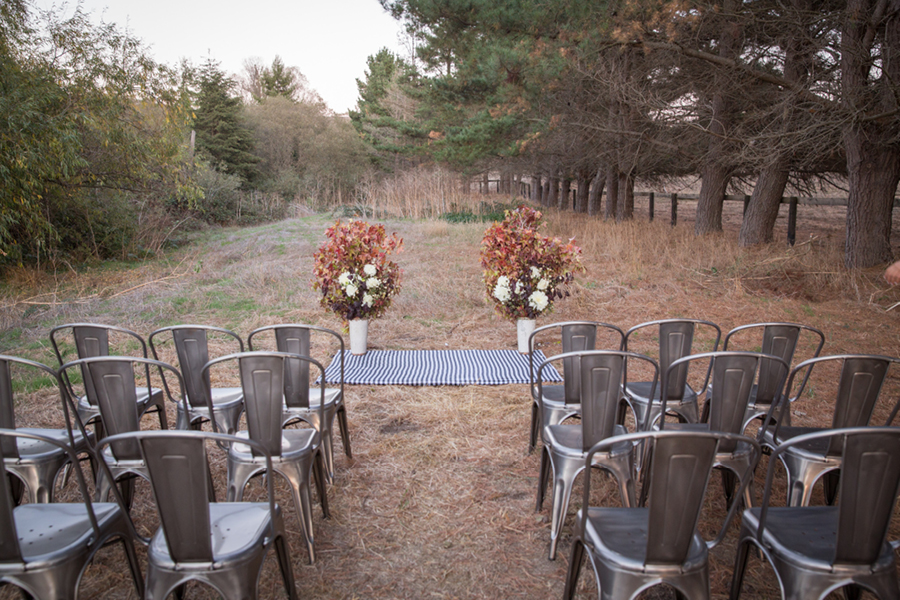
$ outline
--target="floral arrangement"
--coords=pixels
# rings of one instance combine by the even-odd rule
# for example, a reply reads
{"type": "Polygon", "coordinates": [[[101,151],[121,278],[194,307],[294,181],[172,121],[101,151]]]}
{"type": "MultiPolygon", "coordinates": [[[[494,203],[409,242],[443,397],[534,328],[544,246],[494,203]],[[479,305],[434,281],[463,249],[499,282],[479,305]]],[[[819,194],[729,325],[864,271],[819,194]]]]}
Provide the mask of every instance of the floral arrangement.
{"type": "Polygon", "coordinates": [[[485,232],[482,244],[481,261],[486,292],[489,299],[494,302],[496,311],[503,317],[513,321],[520,318],[534,319],[541,314],[551,311],[554,301],[570,295],[565,286],[574,280],[574,272],[584,269],[581,262],[581,249],[571,240],[565,244],[558,238],[545,236],[538,232],[542,217],[540,212],[525,206],[521,206],[513,211],[506,211],[504,220],[489,227],[485,232]]]}
{"type": "Polygon", "coordinates": [[[314,278],[313,289],[322,291],[321,305],[346,320],[379,318],[389,308],[393,296],[400,291],[401,271],[397,264],[387,258],[390,253],[402,251],[403,240],[395,233],[386,236],[384,225],[379,224],[372,225],[363,221],[351,221],[347,223],[337,222],[325,232],[327,238],[314,255],[314,278]]]}

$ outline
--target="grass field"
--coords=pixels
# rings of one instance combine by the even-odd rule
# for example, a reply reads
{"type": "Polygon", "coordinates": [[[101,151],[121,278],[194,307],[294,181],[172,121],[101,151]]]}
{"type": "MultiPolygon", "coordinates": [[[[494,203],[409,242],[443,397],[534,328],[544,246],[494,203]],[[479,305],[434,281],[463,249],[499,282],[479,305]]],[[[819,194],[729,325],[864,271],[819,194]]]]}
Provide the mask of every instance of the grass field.
{"type": "MultiPolygon", "coordinates": [[[[546,560],[550,507],[533,510],[540,454],[527,452],[530,399],[525,385],[462,388],[349,386],[346,392],[354,459],[347,459],[337,441],[335,482],[328,490],[332,518],[324,520],[317,506],[314,516],[318,561],[308,566],[297,520],[285,486],[276,486],[278,501],[284,506],[299,594],[303,599],[478,598],[561,598],[579,495],[574,494],[556,562],[546,560]]],[[[583,247],[585,267],[565,300],[537,324],[576,319],[600,320],[627,328],[644,321],[673,317],[703,318],[719,324],[724,332],[743,323],[792,320],[814,326],[826,332],[825,353],[874,353],[900,356],[900,305],[900,287],[890,288],[881,278],[881,268],[851,274],[842,268],[840,227],[801,223],[797,246],[738,249],[732,218],[723,234],[697,239],[688,213],[674,230],[661,221],[614,224],[567,214],[549,214],[547,232],[573,238],[583,247]]],[[[321,307],[311,287],[312,256],[333,216],[314,215],[252,228],[216,230],[184,237],[178,247],[152,261],[45,273],[13,272],[0,287],[0,352],[55,364],[47,333],[56,324],[85,321],[113,324],[147,334],[156,328],[181,323],[201,323],[228,328],[244,336],[258,326],[282,322],[312,323],[341,331],[343,324],[321,307]]],[[[405,251],[395,257],[403,270],[403,289],[386,316],[369,325],[369,349],[514,349],[515,326],[496,317],[485,297],[478,260],[483,223],[385,219],[386,228],[404,237],[405,251]]],[[[119,547],[104,548],[82,582],[81,598],[134,598],[119,547]]],[[[17,411],[20,425],[44,426],[60,422],[52,392],[39,381],[23,382],[17,411]]],[[[734,523],[725,542],[712,552],[712,589],[716,598],[728,596],[737,528],[734,523]]],[[[777,586],[770,568],[752,558],[743,598],[777,598],[777,586]]],[[[802,401],[800,420],[820,424],[827,422],[828,377],[822,377],[802,401]]],[[[154,526],[148,486],[138,483],[134,516],[145,532],[154,526]]],[[[261,598],[284,597],[274,560],[269,560],[261,584],[261,598]]],[[[894,372],[884,391],[886,401],[900,398],[900,374],[894,372]]],[[[717,492],[712,494],[706,529],[723,511],[717,492]]],[[[593,597],[589,566],[582,571],[580,598],[593,597]]],[[[193,586],[189,597],[216,597],[214,593],[193,586]]],[[[335,348],[316,349],[326,363],[335,348]]],[[[812,348],[805,343],[797,352],[802,359],[812,348]]],[[[664,591],[648,593],[647,597],[674,597],[664,591]]],[[[0,597],[16,597],[7,587],[0,597]]]]}

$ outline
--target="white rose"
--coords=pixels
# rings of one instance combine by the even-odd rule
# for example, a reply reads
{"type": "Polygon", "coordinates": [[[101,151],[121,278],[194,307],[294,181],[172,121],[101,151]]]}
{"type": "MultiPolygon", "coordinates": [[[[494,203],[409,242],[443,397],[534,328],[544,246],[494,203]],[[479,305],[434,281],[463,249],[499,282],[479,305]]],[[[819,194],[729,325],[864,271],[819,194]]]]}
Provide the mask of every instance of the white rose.
{"type": "Polygon", "coordinates": [[[381,285],[381,281],[376,277],[371,277],[366,280],[366,285],[368,289],[376,289],[381,285]]]}
{"type": "Polygon", "coordinates": [[[542,291],[546,291],[548,289],[549,285],[550,282],[545,278],[541,278],[538,283],[537,285],[537,289],[542,291]]]}
{"type": "Polygon", "coordinates": [[[367,275],[371,277],[377,274],[377,269],[375,265],[371,264],[366,264],[363,269],[364,273],[367,275]]]}
{"type": "Polygon", "coordinates": [[[346,294],[350,297],[355,297],[358,291],[358,287],[353,284],[350,284],[346,285],[345,290],[346,294]]]}
{"type": "Polygon", "coordinates": [[[508,285],[501,285],[499,282],[495,287],[493,291],[493,296],[498,299],[502,303],[507,302],[510,298],[510,291],[508,285]]]}
{"type": "Polygon", "coordinates": [[[538,311],[539,312],[544,310],[547,306],[549,302],[547,295],[541,291],[535,291],[530,295],[529,300],[529,306],[538,311]]]}
{"type": "Polygon", "coordinates": [[[347,286],[350,282],[350,278],[351,276],[349,272],[345,272],[340,275],[338,279],[338,283],[342,286],[347,286]]]}
{"type": "Polygon", "coordinates": [[[374,299],[370,294],[364,294],[362,301],[362,305],[371,307],[373,305],[374,299]]]}
{"type": "Polygon", "coordinates": [[[531,277],[534,279],[539,278],[541,274],[540,270],[536,267],[532,266],[531,269],[531,277]]]}
{"type": "Polygon", "coordinates": [[[523,293],[524,287],[521,281],[517,281],[516,284],[515,289],[515,293],[518,295],[523,293]]]}

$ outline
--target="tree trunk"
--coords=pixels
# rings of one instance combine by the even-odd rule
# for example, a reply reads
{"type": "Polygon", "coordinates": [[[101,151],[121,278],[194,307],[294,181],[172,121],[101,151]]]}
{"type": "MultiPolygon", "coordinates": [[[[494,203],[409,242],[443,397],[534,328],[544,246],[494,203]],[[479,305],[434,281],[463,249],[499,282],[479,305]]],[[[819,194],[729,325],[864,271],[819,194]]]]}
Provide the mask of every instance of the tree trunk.
{"type": "Polygon", "coordinates": [[[774,226],[778,215],[780,203],[788,180],[789,172],[783,160],[779,161],[763,169],[759,175],[742,222],[739,237],[739,245],[743,247],[769,243],[773,240],[774,226]]]}
{"type": "Polygon", "coordinates": [[[890,243],[893,201],[900,178],[900,150],[872,142],[884,134],[876,128],[865,128],[857,126],[849,128],[844,137],[844,146],[847,156],[849,191],[846,230],[845,261],[847,268],[865,268],[891,261],[892,255],[890,243]]]}
{"type": "Polygon", "coordinates": [[[543,198],[543,188],[541,175],[533,175],[532,178],[532,201],[538,204],[542,204],[543,198]]]}
{"type": "Polygon", "coordinates": [[[547,207],[557,207],[558,198],[559,192],[559,178],[554,175],[549,178],[549,192],[547,198],[547,207]]]}
{"type": "Polygon", "coordinates": [[[612,163],[607,168],[606,182],[607,184],[607,201],[604,216],[605,219],[616,219],[619,190],[618,191],[619,184],[618,169],[616,165],[612,163]]]}
{"type": "Polygon", "coordinates": [[[551,178],[549,177],[544,180],[542,194],[542,205],[546,207],[551,205],[550,196],[551,178]]]}
{"type": "Polygon", "coordinates": [[[561,188],[558,200],[558,210],[566,210],[570,209],[570,199],[571,181],[568,177],[564,177],[561,181],[561,188]]]}
{"type": "MultiPolygon", "coordinates": [[[[719,91],[729,83],[722,77],[716,77],[713,82],[709,131],[709,141],[706,155],[701,171],[702,183],[697,208],[695,227],[695,235],[701,235],[722,231],[722,207],[726,190],[732,173],[732,168],[728,163],[729,149],[726,139],[732,124],[732,109],[724,93],[719,91]]],[[[740,24],[734,20],[723,23],[719,40],[719,57],[731,59],[738,57],[742,46],[742,37],[740,24]]],[[[724,0],[722,11],[723,15],[734,15],[738,6],[738,0],[724,0]]]]}
{"type": "Polygon", "coordinates": [[[600,201],[605,183],[605,176],[602,169],[599,168],[591,183],[588,199],[588,204],[587,211],[589,216],[594,216],[600,214],[600,201]]]}
{"type": "Polygon", "coordinates": [[[590,182],[588,178],[589,172],[582,170],[580,170],[577,175],[577,188],[575,208],[575,212],[583,214],[588,212],[588,199],[590,182]]]}
{"type": "Polygon", "coordinates": [[[884,11],[879,10],[882,3],[869,0],[848,0],[841,34],[841,76],[843,106],[852,117],[843,134],[847,163],[849,190],[846,231],[845,263],[848,268],[865,268],[891,260],[890,236],[892,203],[900,176],[900,150],[893,141],[898,133],[898,100],[892,90],[900,78],[900,0],[890,0],[884,11]],[[872,69],[872,51],[877,45],[881,50],[881,70],[872,69]],[[871,115],[894,115],[881,118],[867,118],[871,115]]]}
{"type": "Polygon", "coordinates": [[[634,178],[628,173],[620,171],[618,178],[618,200],[616,218],[617,222],[632,220],[634,215],[634,178]]]}

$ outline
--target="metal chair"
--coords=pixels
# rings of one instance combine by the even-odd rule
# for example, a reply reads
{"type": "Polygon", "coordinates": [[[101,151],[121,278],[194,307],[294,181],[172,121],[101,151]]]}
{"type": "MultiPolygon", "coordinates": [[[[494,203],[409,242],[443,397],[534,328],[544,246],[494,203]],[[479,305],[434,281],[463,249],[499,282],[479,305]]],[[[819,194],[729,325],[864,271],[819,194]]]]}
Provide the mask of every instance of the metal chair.
{"type": "MultiPolygon", "coordinates": [[[[825,343],[824,333],[813,327],[796,323],[764,322],[744,325],[734,328],[724,336],[722,351],[735,350],[734,345],[739,344],[747,349],[758,348],[761,353],[781,357],[789,366],[793,362],[796,349],[801,340],[801,335],[816,346],[810,358],[818,357],[825,343]]],[[[744,419],[744,430],[755,419],[763,420],[772,404],[777,400],[776,391],[780,374],[778,369],[770,370],[770,366],[774,368],[774,363],[765,363],[760,365],[757,381],[751,389],[749,401],[744,419]]],[[[808,379],[811,369],[804,376],[808,379]]]]}
{"type": "Polygon", "coordinates": [[[529,452],[534,450],[542,425],[556,425],[571,417],[580,415],[579,394],[580,379],[577,359],[573,357],[563,361],[563,385],[544,385],[542,398],[537,396],[535,372],[535,352],[538,341],[545,333],[558,329],[561,337],[561,353],[577,352],[598,349],[596,343],[599,328],[614,336],[613,343],[603,349],[620,350],[624,340],[624,332],[616,325],[593,321],[571,321],[551,324],[535,329],[528,338],[530,391],[532,398],[532,407],[529,452]]]}
{"type": "MultiPolygon", "coordinates": [[[[106,435],[116,435],[140,430],[140,417],[135,400],[135,372],[150,373],[150,366],[162,372],[168,371],[179,383],[182,408],[186,404],[185,389],[180,373],[172,366],[156,360],[136,357],[110,356],[99,356],[73,361],[61,366],[61,375],[76,369],[84,374],[84,386],[93,405],[97,406],[106,435]]],[[[106,467],[97,473],[97,499],[107,501],[112,485],[127,477],[132,480],[135,475],[147,479],[146,466],[135,443],[123,443],[110,446],[107,452],[97,454],[99,461],[105,463],[106,467]],[[112,473],[112,478],[106,477],[104,473],[112,473]]],[[[122,486],[122,493],[129,507],[133,482],[122,486]]]]}
{"type": "Polygon", "coordinates": [[[251,447],[260,457],[264,472],[270,473],[273,466],[265,446],[254,441],[223,434],[194,431],[142,431],[112,436],[101,441],[98,448],[105,450],[114,445],[135,446],[145,462],[161,525],[150,539],[143,540],[148,546],[148,565],[146,579],[146,599],[164,600],[174,590],[180,598],[188,581],[199,581],[211,586],[226,599],[240,600],[257,597],[257,589],[263,563],[270,549],[274,548],[287,596],[295,600],[297,596],[281,509],[275,502],[272,477],[266,477],[267,500],[263,502],[216,502],[210,497],[211,473],[207,456],[207,441],[233,445],[240,444],[251,447]]]}
{"type": "MultiPolygon", "coordinates": [[[[874,413],[891,364],[900,363],[900,359],[886,356],[846,354],[820,357],[801,362],[791,371],[782,400],[771,408],[758,438],[764,448],[772,450],[792,438],[821,430],[868,426],[874,413]],[[830,428],[787,425],[793,421],[787,415],[801,401],[789,402],[786,398],[800,398],[809,380],[805,375],[795,395],[791,393],[796,378],[801,374],[815,366],[817,372],[828,367],[828,363],[837,363],[840,369],[838,377],[830,428]]],[[[789,506],[805,506],[809,504],[814,484],[819,478],[824,476],[826,502],[831,505],[835,498],[841,465],[841,449],[833,440],[817,439],[812,442],[791,446],[777,456],[784,465],[788,477],[787,502],[789,506]]],[[[900,397],[891,409],[885,423],[890,426],[900,408],[900,397]]]]}
{"type": "Polygon", "coordinates": [[[53,503],[56,484],[59,475],[71,467],[68,452],[56,445],[44,443],[41,438],[48,437],[60,443],[69,445],[77,455],[87,451],[93,441],[93,435],[85,431],[80,422],[76,418],[77,430],[71,428],[67,398],[59,373],[47,365],[14,356],[0,355],[0,428],[16,430],[42,436],[38,438],[28,437],[8,438],[3,441],[3,453],[6,472],[16,477],[21,486],[13,484],[15,499],[30,503],[53,503]],[[62,404],[65,428],[61,429],[39,428],[18,428],[15,416],[15,400],[13,392],[13,367],[22,367],[32,371],[37,370],[50,377],[55,384],[62,404]]]}
{"type": "MultiPolygon", "coordinates": [[[[543,372],[546,367],[556,362],[574,359],[579,363],[579,397],[583,416],[578,422],[549,425],[540,428],[543,446],[535,511],[541,511],[546,484],[552,470],[553,478],[549,559],[555,559],[560,532],[566,514],[575,477],[586,467],[585,455],[597,442],[626,432],[623,426],[616,423],[623,374],[626,360],[637,360],[647,362],[655,370],[654,381],[658,376],[658,368],[653,360],[642,355],[620,351],[602,351],[594,350],[559,354],[542,362],[537,372],[537,398],[543,398],[543,372]]],[[[632,506],[635,501],[633,476],[634,470],[634,448],[629,442],[611,446],[607,452],[595,454],[590,465],[609,471],[617,480],[622,501],[625,506],[632,506]]]]}
{"type": "MultiPolygon", "coordinates": [[[[706,390],[705,405],[709,408],[704,422],[696,424],[690,423],[667,423],[662,419],[659,424],[660,429],[708,431],[737,434],[743,433],[744,417],[752,392],[763,378],[772,378],[774,382],[770,389],[774,398],[780,397],[789,371],[789,366],[782,358],[761,353],[728,351],[720,351],[687,356],[674,361],[662,377],[663,386],[685,364],[698,361],[706,363],[711,361],[710,380],[706,390]]],[[[733,477],[740,479],[740,474],[748,472],[749,464],[753,457],[752,448],[749,444],[724,442],[719,445],[713,467],[722,469],[723,486],[727,502],[731,503],[735,486],[733,477]]],[[[751,479],[743,485],[745,506],[752,506],[752,473],[750,469],[751,479]]],[[[666,399],[662,400],[662,410],[666,411],[666,399]]]]}
{"type": "MultiPolygon", "coordinates": [[[[626,371],[624,386],[624,397],[627,404],[631,409],[638,427],[652,427],[661,416],[661,395],[665,393],[667,410],[675,414],[684,422],[697,423],[700,419],[700,412],[698,402],[698,391],[702,392],[703,388],[694,389],[687,381],[687,365],[683,365],[681,369],[668,378],[666,389],[656,388],[656,393],[651,398],[651,382],[643,381],[629,381],[626,371]]],[[[710,351],[717,351],[721,335],[721,328],[712,322],[694,319],[669,319],[646,322],[635,326],[626,331],[623,350],[641,351],[634,346],[637,342],[634,337],[653,331],[658,335],[659,368],[662,373],[666,373],[673,361],[691,354],[696,331],[699,327],[716,335],[710,351]]],[[[620,414],[620,422],[624,420],[624,415],[620,414]]]]}
{"type": "Polygon", "coordinates": [[[305,421],[321,433],[327,478],[333,482],[334,472],[333,428],[334,419],[337,414],[344,450],[347,457],[352,457],[344,393],[344,342],[340,334],[330,329],[304,324],[281,324],[258,328],[248,335],[248,349],[254,351],[254,337],[258,340],[268,333],[274,334],[276,351],[311,356],[311,334],[318,332],[334,337],[339,344],[340,370],[340,386],[325,388],[324,422],[319,422],[319,410],[315,404],[318,399],[310,393],[309,363],[302,361],[289,361],[289,368],[286,374],[285,381],[283,418],[285,426],[295,421],[305,421]]]}
{"type": "Polygon", "coordinates": [[[76,598],[78,588],[85,570],[97,551],[111,541],[118,539],[122,542],[138,597],[143,597],[142,579],[133,542],[133,530],[129,525],[127,514],[119,503],[92,503],[75,452],[57,439],[20,430],[0,429],[0,453],[4,458],[0,463],[0,584],[14,584],[34,598],[76,598]],[[46,447],[53,447],[66,455],[66,460],[72,464],[83,503],[42,503],[13,506],[5,463],[5,449],[10,438],[14,447],[21,438],[46,447]]]}
{"type": "MultiPolygon", "coordinates": [[[[60,367],[71,359],[70,352],[66,352],[67,344],[73,344],[77,359],[110,355],[110,342],[112,336],[116,355],[134,355],[133,349],[127,347],[137,345],[140,349],[139,357],[148,358],[147,343],[141,335],[133,331],[114,326],[89,323],[75,323],[57,326],[50,331],[49,338],[60,367]]],[[[136,388],[135,398],[141,417],[146,413],[157,413],[159,420],[162,429],[168,428],[163,390],[159,388],[136,388]]],[[[87,425],[97,421],[99,417],[99,409],[91,402],[92,394],[75,395],[71,379],[60,370],[64,384],[76,402],[77,413],[82,422],[87,425]]],[[[102,437],[102,431],[97,430],[98,437],[102,437]]],[[[149,381],[149,371],[145,377],[149,381]]],[[[89,386],[86,391],[91,392],[89,386]]]]}
{"type": "Polygon", "coordinates": [[[256,351],[224,356],[211,361],[202,368],[203,377],[208,376],[210,369],[229,363],[237,363],[243,390],[248,429],[237,433],[238,438],[252,440],[264,446],[268,455],[258,452],[255,446],[244,444],[231,444],[227,450],[228,484],[228,501],[241,501],[245,487],[251,478],[270,469],[284,477],[290,485],[299,520],[306,540],[311,565],[315,560],[311,494],[309,484],[310,474],[312,470],[325,517],[329,516],[325,486],[324,463],[321,450],[321,437],[315,428],[282,429],[284,379],[292,361],[304,361],[319,369],[320,380],[318,405],[320,423],[324,418],[324,367],[311,357],[288,353],[256,351]]]}
{"type": "Polygon", "coordinates": [[[176,420],[176,429],[199,429],[203,422],[212,420],[206,394],[210,394],[215,413],[221,429],[230,434],[238,430],[243,407],[242,391],[240,387],[213,387],[207,376],[201,375],[203,366],[210,360],[209,347],[210,337],[214,337],[233,347],[227,354],[236,348],[240,353],[244,351],[243,340],[235,333],[226,329],[202,325],[178,325],[158,329],[151,333],[148,339],[153,356],[157,360],[161,360],[159,352],[169,336],[175,347],[178,365],[187,390],[187,412],[183,412],[180,405],[176,420]]]}
{"type": "Polygon", "coordinates": [[[765,491],[761,507],[744,510],[730,597],[735,600],[739,597],[750,546],[756,546],[774,568],[783,599],[819,599],[841,587],[851,586],[849,596],[856,596],[860,587],[875,593],[882,600],[900,598],[895,550],[886,540],[900,485],[900,429],[893,427],[859,427],[821,431],[791,438],[773,450],[765,485],[765,491]],[[836,506],[796,507],[780,507],[770,506],[776,463],[788,453],[809,446],[836,447],[844,467],[836,506]]]}
{"type": "Polygon", "coordinates": [[[631,599],[653,585],[668,584],[685,597],[695,600],[710,597],[708,552],[723,539],[739,503],[734,503],[726,515],[716,538],[706,542],[697,530],[712,468],[722,444],[747,444],[752,448],[753,458],[748,464],[752,467],[740,477],[746,484],[760,454],[760,447],[756,441],[741,435],[712,432],[672,431],[667,430],[636,433],[601,441],[586,454],[585,466],[590,465],[596,453],[607,452],[618,443],[644,443],[649,457],[642,478],[646,503],[638,507],[597,507],[589,505],[591,478],[585,477],[582,508],[577,514],[576,535],[572,548],[564,594],[565,599],[572,600],[585,553],[589,559],[594,572],[599,598],[606,600],[631,599]]]}

